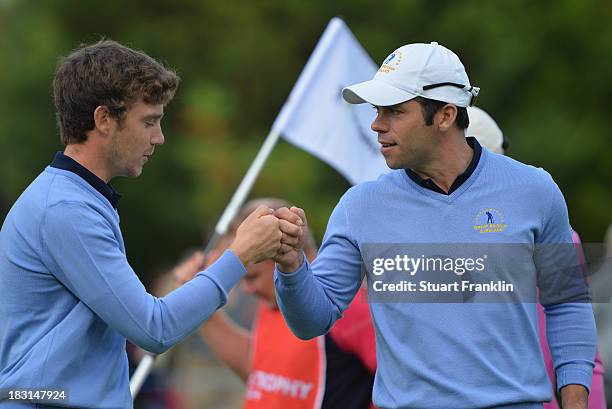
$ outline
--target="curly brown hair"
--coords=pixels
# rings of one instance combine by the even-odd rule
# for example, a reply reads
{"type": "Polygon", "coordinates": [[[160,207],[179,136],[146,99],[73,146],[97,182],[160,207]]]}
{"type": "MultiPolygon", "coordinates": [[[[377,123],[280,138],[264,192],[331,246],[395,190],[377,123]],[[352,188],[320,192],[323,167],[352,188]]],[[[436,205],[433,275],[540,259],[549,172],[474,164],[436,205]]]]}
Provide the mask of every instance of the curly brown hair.
{"type": "Polygon", "coordinates": [[[113,117],[121,121],[132,104],[141,99],[146,103],[165,105],[171,101],[178,86],[179,78],[175,72],[144,53],[129,48],[111,40],[103,40],[96,43],[82,45],[60,60],[53,82],[54,101],[57,112],[57,118],[62,144],[80,143],[87,140],[87,132],[95,128],[93,113],[98,106],[105,106],[113,117]]]}

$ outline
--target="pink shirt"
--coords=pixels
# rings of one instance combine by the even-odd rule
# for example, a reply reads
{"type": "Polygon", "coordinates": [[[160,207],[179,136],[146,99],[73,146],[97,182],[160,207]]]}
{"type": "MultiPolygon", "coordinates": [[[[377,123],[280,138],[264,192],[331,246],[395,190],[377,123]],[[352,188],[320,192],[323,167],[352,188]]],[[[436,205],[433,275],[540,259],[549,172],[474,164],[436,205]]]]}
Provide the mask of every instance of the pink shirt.
{"type": "MultiPolygon", "coordinates": [[[[542,305],[538,305],[539,328],[540,336],[540,341],[545,363],[549,378],[553,387],[553,400],[549,403],[544,403],[544,409],[560,409],[560,406],[554,397],[555,393],[556,378],[553,363],[546,336],[546,319],[542,305]]],[[[604,382],[603,378],[604,370],[603,364],[597,351],[595,359],[595,365],[589,397],[588,407],[591,409],[606,409],[606,401],[604,389],[604,382]]],[[[574,230],[573,235],[573,239],[576,246],[581,264],[584,265],[585,259],[579,236],[574,230]]]]}

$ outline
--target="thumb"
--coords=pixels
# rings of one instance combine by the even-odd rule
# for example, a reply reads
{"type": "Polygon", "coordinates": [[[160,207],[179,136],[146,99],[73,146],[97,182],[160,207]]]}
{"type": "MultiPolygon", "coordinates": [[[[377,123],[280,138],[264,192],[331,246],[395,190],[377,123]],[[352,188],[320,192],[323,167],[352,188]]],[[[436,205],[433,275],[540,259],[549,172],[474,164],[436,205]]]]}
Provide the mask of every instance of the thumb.
{"type": "Polygon", "coordinates": [[[274,213],[273,209],[269,208],[269,207],[264,205],[260,205],[253,211],[249,217],[250,218],[259,218],[263,216],[269,215],[274,213]]]}
{"type": "Polygon", "coordinates": [[[300,217],[304,225],[308,224],[307,223],[306,215],[305,214],[304,210],[298,207],[293,206],[293,207],[290,208],[290,211],[300,217]]]}

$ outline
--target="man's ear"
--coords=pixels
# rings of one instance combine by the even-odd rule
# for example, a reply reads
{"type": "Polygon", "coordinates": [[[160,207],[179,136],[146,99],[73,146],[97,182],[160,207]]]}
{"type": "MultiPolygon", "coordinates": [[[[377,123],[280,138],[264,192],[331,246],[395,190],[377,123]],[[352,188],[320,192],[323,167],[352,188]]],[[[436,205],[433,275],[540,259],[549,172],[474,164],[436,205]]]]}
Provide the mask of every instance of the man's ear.
{"type": "Polygon", "coordinates": [[[436,124],[441,131],[448,131],[455,123],[457,116],[458,111],[456,106],[453,104],[446,104],[436,113],[435,118],[436,124]]]}
{"type": "Polygon", "coordinates": [[[105,106],[98,106],[94,111],[94,121],[95,127],[101,134],[105,135],[109,133],[115,124],[115,120],[110,114],[109,109],[105,106]]]}

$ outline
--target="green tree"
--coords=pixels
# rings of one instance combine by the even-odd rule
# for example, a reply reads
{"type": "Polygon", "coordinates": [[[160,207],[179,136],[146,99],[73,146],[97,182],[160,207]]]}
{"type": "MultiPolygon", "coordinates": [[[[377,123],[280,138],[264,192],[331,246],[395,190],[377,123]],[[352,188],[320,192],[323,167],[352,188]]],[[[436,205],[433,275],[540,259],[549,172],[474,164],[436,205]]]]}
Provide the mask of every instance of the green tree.
{"type": "MultiPolygon", "coordinates": [[[[330,17],[341,14],[375,61],[381,61],[391,50],[406,43],[437,41],[459,53],[474,84],[483,88],[476,104],[491,113],[511,140],[511,157],[547,169],[559,184],[568,202],[572,224],[587,241],[601,241],[606,227],[611,222],[612,176],[608,138],[607,104],[612,94],[612,83],[606,80],[612,69],[612,29],[609,24],[612,12],[609,2],[568,0],[533,2],[526,1],[454,1],[394,0],[383,4],[363,1],[261,1],[159,0],[123,2],[0,0],[0,148],[2,153],[0,194],[10,204],[61,147],[55,123],[50,85],[58,57],[66,54],[80,43],[108,37],[144,51],[176,68],[183,81],[163,120],[167,144],[159,149],[138,181],[119,179],[113,182],[124,195],[120,207],[129,260],[143,276],[173,262],[184,248],[203,243],[256,153],[330,17]]],[[[253,190],[253,196],[281,196],[305,207],[317,237],[321,237],[331,210],[349,184],[328,166],[282,141],[276,148],[253,190]]]]}

